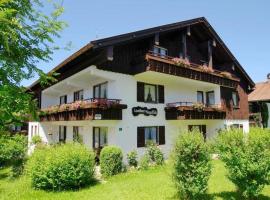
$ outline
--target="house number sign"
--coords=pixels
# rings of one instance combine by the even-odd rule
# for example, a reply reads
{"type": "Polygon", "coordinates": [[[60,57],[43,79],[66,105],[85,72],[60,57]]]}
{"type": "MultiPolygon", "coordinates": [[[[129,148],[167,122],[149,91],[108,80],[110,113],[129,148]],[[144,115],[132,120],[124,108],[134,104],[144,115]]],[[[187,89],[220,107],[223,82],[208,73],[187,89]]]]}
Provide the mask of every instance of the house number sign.
{"type": "Polygon", "coordinates": [[[133,107],[132,110],[132,114],[135,116],[139,116],[137,115],[142,114],[146,116],[151,116],[149,115],[157,116],[158,112],[159,111],[155,108],[152,108],[148,109],[147,107],[143,107],[137,106],[139,107],[133,107]]]}

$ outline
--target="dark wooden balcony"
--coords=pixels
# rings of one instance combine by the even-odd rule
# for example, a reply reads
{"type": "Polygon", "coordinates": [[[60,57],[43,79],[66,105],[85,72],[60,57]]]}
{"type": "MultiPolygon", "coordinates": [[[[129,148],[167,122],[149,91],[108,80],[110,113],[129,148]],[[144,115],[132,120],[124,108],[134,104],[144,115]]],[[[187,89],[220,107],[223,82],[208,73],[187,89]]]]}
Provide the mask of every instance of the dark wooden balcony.
{"type": "Polygon", "coordinates": [[[92,98],[87,100],[78,101],[71,103],[53,106],[41,110],[39,117],[41,122],[52,121],[67,121],[88,120],[122,120],[122,110],[127,108],[127,105],[123,104],[119,104],[121,100],[117,99],[97,99],[92,98]]]}
{"type": "Polygon", "coordinates": [[[169,120],[187,120],[208,119],[225,119],[226,117],[226,113],[224,109],[219,106],[215,105],[209,106],[202,104],[195,103],[189,102],[177,102],[173,103],[169,103],[166,107],[165,110],[166,119],[169,120]]]}
{"type": "Polygon", "coordinates": [[[177,58],[172,58],[174,57],[160,55],[155,53],[149,52],[146,56],[146,60],[148,61],[148,65],[146,69],[146,71],[152,71],[159,72],[182,77],[201,81],[217,84],[226,87],[232,88],[236,88],[238,85],[240,80],[238,78],[227,72],[222,72],[217,70],[211,69],[210,70],[207,66],[199,65],[182,60],[184,62],[181,62],[181,59],[177,58]]]}

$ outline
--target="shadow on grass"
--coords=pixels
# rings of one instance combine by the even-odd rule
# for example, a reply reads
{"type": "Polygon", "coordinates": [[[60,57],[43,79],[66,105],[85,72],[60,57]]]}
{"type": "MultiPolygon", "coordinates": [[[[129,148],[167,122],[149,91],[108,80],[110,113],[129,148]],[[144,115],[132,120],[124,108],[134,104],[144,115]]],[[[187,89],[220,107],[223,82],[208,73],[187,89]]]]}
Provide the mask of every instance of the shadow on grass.
{"type": "Polygon", "coordinates": [[[37,190],[44,191],[50,193],[54,193],[69,192],[76,192],[90,189],[91,187],[101,184],[101,182],[100,181],[96,179],[92,179],[88,184],[78,188],[74,188],[62,190],[51,190],[39,189],[35,189],[37,190]]]}
{"type": "MultiPolygon", "coordinates": [[[[215,197],[218,197],[225,200],[240,200],[244,198],[240,196],[240,194],[234,191],[229,191],[231,192],[225,191],[223,192],[211,194],[210,193],[211,199],[215,199],[215,197]]],[[[270,200],[270,197],[268,197],[264,195],[260,194],[262,195],[260,195],[255,199],[262,200],[270,200]]]]}
{"type": "Polygon", "coordinates": [[[0,179],[4,179],[9,177],[10,175],[11,174],[7,171],[0,171],[0,179]]]}
{"type": "MultiPolygon", "coordinates": [[[[200,200],[215,200],[216,198],[220,198],[224,200],[241,200],[244,198],[240,196],[239,193],[230,191],[231,192],[227,191],[224,192],[209,194],[202,195],[197,198],[200,200]]],[[[270,200],[270,197],[268,197],[264,195],[261,194],[255,199],[260,200],[270,200]]],[[[167,199],[170,200],[174,200],[179,199],[179,195],[177,194],[175,194],[171,197],[167,199]]]]}

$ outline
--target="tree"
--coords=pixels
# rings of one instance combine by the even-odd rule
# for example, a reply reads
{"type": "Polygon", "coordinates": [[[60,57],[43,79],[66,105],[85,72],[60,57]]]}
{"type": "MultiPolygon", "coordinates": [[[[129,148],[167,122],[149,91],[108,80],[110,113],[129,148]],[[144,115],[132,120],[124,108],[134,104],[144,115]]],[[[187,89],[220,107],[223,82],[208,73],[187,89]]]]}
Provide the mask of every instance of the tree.
{"type": "Polygon", "coordinates": [[[52,83],[50,82],[57,81],[55,77],[56,73],[46,74],[37,66],[40,61],[48,62],[52,59],[51,56],[55,50],[60,49],[54,43],[54,39],[60,36],[59,34],[67,24],[57,18],[63,13],[63,6],[54,2],[53,5],[52,12],[47,15],[40,10],[44,8],[44,6],[40,0],[0,0],[0,129],[3,129],[12,124],[16,124],[20,123],[31,116],[32,117],[36,118],[36,102],[32,99],[32,94],[26,91],[27,89],[21,85],[21,80],[32,78],[36,73],[39,77],[40,83],[42,86],[52,83]]]}

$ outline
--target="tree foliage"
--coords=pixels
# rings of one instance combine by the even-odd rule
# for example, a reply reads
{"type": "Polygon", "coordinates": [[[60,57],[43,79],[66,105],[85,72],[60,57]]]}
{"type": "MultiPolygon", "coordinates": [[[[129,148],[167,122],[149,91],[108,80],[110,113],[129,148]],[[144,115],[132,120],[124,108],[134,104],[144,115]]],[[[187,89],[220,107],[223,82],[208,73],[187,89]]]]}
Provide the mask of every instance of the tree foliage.
{"type": "Polygon", "coordinates": [[[242,131],[237,129],[223,132],[219,135],[217,145],[220,152],[221,158],[224,162],[228,171],[228,178],[236,185],[239,192],[244,198],[249,199],[254,199],[258,197],[264,186],[270,183],[270,134],[268,130],[259,128],[252,128],[248,135],[244,135],[242,131]]]}
{"type": "Polygon", "coordinates": [[[40,0],[1,0],[0,3],[0,120],[0,127],[2,129],[10,124],[16,124],[26,119],[30,113],[33,117],[37,117],[33,114],[35,110],[36,103],[32,101],[31,94],[26,92],[26,88],[22,87],[21,84],[22,80],[29,79],[33,77],[37,74],[39,77],[41,85],[46,85],[55,80],[55,72],[47,75],[37,66],[40,61],[48,62],[50,60],[53,52],[59,48],[54,43],[54,39],[60,36],[59,33],[66,25],[63,21],[59,20],[59,16],[63,13],[63,8],[60,4],[53,3],[52,13],[46,15],[42,10],[44,10],[44,6],[40,0]]]}

